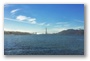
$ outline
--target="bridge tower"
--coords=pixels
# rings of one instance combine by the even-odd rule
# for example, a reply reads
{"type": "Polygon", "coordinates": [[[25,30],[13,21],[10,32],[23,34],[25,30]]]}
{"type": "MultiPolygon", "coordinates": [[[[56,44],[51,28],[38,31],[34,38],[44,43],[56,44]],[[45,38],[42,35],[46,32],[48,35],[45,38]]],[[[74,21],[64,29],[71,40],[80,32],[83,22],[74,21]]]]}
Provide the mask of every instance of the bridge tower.
{"type": "Polygon", "coordinates": [[[45,34],[47,34],[47,28],[45,28],[45,34]]]}

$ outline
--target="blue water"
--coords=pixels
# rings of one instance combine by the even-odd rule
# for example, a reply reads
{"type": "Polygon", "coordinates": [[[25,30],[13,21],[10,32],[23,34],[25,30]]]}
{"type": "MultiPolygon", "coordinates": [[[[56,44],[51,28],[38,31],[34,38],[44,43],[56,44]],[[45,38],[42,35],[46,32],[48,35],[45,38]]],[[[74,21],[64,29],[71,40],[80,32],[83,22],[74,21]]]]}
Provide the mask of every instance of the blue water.
{"type": "Polygon", "coordinates": [[[4,38],[4,54],[7,55],[83,55],[84,53],[84,36],[82,35],[5,35],[4,38]]]}

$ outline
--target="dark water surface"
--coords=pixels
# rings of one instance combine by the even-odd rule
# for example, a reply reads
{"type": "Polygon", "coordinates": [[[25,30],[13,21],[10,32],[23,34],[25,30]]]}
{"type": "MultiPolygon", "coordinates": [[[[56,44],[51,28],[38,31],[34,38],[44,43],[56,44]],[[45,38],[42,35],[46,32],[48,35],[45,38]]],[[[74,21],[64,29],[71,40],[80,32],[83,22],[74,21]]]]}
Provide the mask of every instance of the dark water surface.
{"type": "Polygon", "coordinates": [[[67,35],[5,35],[4,38],[4,54],[7,55],[83,55],[84,53],[84,36],[82,35],[69,35],[71,36],[67,35]]]}

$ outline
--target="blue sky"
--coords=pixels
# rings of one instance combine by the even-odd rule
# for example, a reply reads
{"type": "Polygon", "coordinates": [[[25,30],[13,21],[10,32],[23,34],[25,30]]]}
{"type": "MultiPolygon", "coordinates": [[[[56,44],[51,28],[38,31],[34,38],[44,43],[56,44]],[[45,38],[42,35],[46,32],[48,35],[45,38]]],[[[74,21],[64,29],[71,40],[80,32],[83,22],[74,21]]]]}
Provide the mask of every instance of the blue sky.
{"type": "Polygon", "coordinates": [[[63,30],[70,29],[84,29],[84,5],[82,4],[5,4],[4,7],[4,30],[11,31],[20,31],[25,32],[29,32],[33,33],[31,32],[44,33],[45,31],[46,26],[48,29],[48,33],[55,33],[59,32],[63,30]]]}

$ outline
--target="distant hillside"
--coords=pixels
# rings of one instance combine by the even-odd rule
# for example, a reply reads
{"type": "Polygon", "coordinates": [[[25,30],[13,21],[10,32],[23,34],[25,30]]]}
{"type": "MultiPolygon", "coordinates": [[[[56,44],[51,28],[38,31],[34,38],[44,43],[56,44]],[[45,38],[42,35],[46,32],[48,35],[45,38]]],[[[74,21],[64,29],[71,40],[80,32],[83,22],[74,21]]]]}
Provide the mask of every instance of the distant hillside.
{"type": "Polygon", "coordinates": [[[32,33],[24,32],[19,32],[15,31],[17,32],[13,31],[4,31],[4,34],[10,34],[19,35],[23,35],[30,34],[32,33]]]}
{"type": "Polygon", "coordinates": [[[84,35],[84,30],[83,29],[77,30],[71,29],[67,29],[69,30],[64,30],[58,33],[57,34],[70,35],[84,35]]]}

